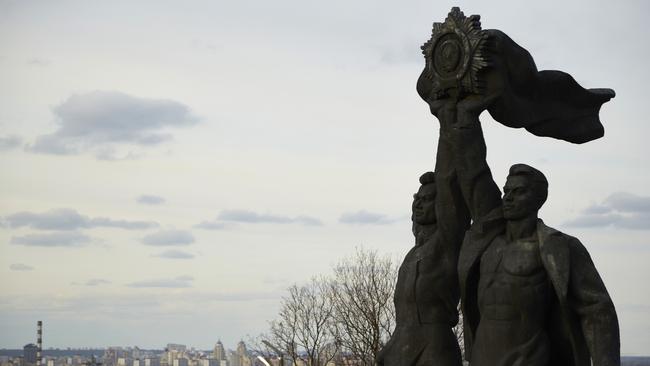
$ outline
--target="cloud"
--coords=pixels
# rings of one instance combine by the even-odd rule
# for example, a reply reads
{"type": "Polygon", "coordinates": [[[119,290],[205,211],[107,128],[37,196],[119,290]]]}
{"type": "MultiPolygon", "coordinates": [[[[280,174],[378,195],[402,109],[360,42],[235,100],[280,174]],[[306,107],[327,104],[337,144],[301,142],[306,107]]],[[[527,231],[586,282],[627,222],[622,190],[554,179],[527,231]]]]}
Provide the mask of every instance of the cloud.
{"type": "Polygon", "coordinates": [[[191,259],[195,257],[193,254],[185,252],[178,250],[168,250],[159,254],[155,255],[155,257],[170,259],[191,259]]]}
{"type": "Polygon", "coordinates": [[[383,214],[369,212],[364,210],[361,210],[356,212],[350,213],[345,213],[340,216],[339,221],[340,223],[349,224],[353,224],[364,225],[368,224],[375,225],[384,225],[394,223],[398,219],[393,219],[383,214]]]}
{"type": "Polygon", "coordinates": [[[92,152],[99,158],[111,161],[114,157],[114,147],[119,144],[127,144],[131,146],[153,146],[172,139],[172,135],[165,129],[169,128],[191,126],[199,120],[191,114],[188,107],[174,100],[141,98],[114,91],[95,91],[73,95],[53,109],[59,128],[53,133],[39,136],[28,149],[34,152],[59,155],[66,155],[92,152]]]}
{"type": "Polygon", "coordinates": [[[34,267],[32,266],[20,263],[14,263],[9,266],[10,270],[15,271],[30,271],[34,270],[34,267]]]}
{"type": "Polygon", "coordinates": [[[634,194],[623,192],[618,192],[612,194],[605,199],[602,204],[592,205],[583,210],[579,216],[566,222],[565,226],[582,227],[611,227],[638,230],[650,230],[650,197],[640,196],[634,194]]]}
{"type": "Polygon", "coordinates": [[[213,221],[204,221],[200,223],[193,227],[207,230],[222,230],[226,228],[227,227],[226,223],[213,221]]]}
{"type": "Polygon", "coordinates": [[[49,66],[51,62],[50,60],[44,58],[40,58],[36,57],[29,60],[27,62],[28,65],[44,67],[47,66],[49,66]]]}
{"type": "Polygon", "coordinates": [[[103,279],[90,279],[84,284],[87,286],[97,286],[109,284],[111,283],[110,281],[103,279]]]}
{"type": "Polygon", "coordinates": [[[163,197],[152,195],[142,195],[138,197],[137,198],[137,202],[141,204],[152,205],[159,205],[165,203],[165,199],[163,197]]]}
{"type": "Polygon", "coordinates": [[[323,224],[319,219],[312,217],[302,215],[300,216],[292,217],[270,214],[259,214],[252,211],[235,209],[235,210],[222,210],[218,216],[219,221],[220,220],[247,223],[264,223],[287,224],[295,223],[308,226],[319,226],[323,224]]]}
{"type": "Polygon", "coordinates": [[[161,279],[138,281],[127,284],[128,287],[141,288],[186,288],[191,287],[191,283],[194,279],[190,276],[180,276],[175,278],[169,279],[161,279]]]}
{"type": "Polygon", "coordinates": [[[164,230],[146,236],[142,238],[142,242],[147,245],[156,246],[181,246],[188,245],[194,242],[195,239],[191,233],[187,231],[179,230],[164,230]]]}
{"type": "Polygon", "coordinates": [[[5,217],[4,220],[11,228],[24,227],[29,227],[41,230],[73,230],[85,228],[104,227],[118,228],[132,230],[146,229],[159,226],[157,223],[148,221],[138,221],[116,220],[104,217],[97,217],[93,218],[83,215],[72,209],[64,208],[47,211],[43,213],[19,212],[5,217]]]}
{"type": "Polygon", "coordinates": [[[6,151],[11,150],[18,147],[22,144],[22,138],[18,136],[12,135],[7,135],[9,136],[4,136],[0,137],[0,151],[6,151]]]}
{"type": "Polygon", "coordinates": [[[604,205],[608,206],[615,210],[622,212],[635,213],[650,213],[650,197],[646,197],[624,192],[618,192],[611,195],[604,200],[604,205]]]}
{"type": "Polygon", "coordinates": [[[48,247],[78,247],[83,246],[91,241],[91,238],[83,234],[75,232],[54,232],[56,233],[40,234],[32,234],[21,236],[16,236],[12,237],[11,242],[12,244],[29,246],[48,247]]]}

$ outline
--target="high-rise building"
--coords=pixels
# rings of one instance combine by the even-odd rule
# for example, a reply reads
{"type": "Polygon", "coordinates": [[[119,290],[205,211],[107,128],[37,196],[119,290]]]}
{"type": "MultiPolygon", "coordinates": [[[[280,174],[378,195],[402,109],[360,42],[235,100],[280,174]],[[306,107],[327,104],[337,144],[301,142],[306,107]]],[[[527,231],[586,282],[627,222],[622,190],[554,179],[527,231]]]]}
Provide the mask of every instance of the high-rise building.
{"type": "Polygon", "coordinates": [[[227,359],[226,352],[222,343],[219,339],[218,341],[215,345],[213,351],[213,358],[220,361],[222,360],[226,360],[227,359]]]}
{"type": "Polygon", "coordinates": [[[25,364],[30,365],[36,365],[37,359],[38,350],[38,346],[32,343],[25,345],[23,349],[24,353],[23,352],[24,360],[25,364]]]}
{"type": "Polygon", "coordinates": [[[173,360],[173,366],[188,366],[188,359],[186,358],[177,358],[173,360]]]}
{"type": "Polygon", "coordinates": [[[144,366],[160,366],[160,359],[156,357],[154,358],[145,358],[144,361],[144,366]]]}
{"type": "Polygon", "coordinates": [[[231,352],[230,357],[230,366],[251,366],[252,362],[247,350],[245,343],[242,341],[240,341],[237,346],[237,350],[235,352],[231,352]]]}

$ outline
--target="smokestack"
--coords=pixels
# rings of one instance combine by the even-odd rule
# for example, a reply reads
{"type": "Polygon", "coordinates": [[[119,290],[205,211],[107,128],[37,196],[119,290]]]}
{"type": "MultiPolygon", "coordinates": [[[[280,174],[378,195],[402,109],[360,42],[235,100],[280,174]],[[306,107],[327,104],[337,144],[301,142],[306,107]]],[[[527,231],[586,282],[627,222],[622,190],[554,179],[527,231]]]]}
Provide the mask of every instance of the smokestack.
{"type": "Polygon", "coordinates": [[[36,366],[41,366],[42,364],[42,321],[38,320],[40,321],[37,321],[37,348],[38,346],[37,355],[36,366]]]}

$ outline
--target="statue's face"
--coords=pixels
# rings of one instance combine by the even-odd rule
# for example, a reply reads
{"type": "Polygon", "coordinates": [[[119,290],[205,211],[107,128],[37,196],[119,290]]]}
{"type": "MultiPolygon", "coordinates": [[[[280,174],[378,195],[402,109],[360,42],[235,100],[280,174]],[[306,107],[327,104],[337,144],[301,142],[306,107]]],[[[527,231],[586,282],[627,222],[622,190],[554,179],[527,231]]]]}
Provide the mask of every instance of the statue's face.
{"type": "Polygon", "coordinates": [[[413,221],[418,224],[423,225],[427,225],[436,223],[435,199],[436,195],[436,187],[434,183],[430,183],[422,186],[414,196],[413,207],[412,205],[413,213],[413,221]]]}
{"type": "Polygon", "coordinates": [[[534,191],[535,185],[530,183],[529,179],[523,176],[508,176],[504,189],[503,200],[503,206],[504,218],[508,220],[516,220],[524,218],[534,213],[536,214],[539,209],[539,195],[534,191]]]}

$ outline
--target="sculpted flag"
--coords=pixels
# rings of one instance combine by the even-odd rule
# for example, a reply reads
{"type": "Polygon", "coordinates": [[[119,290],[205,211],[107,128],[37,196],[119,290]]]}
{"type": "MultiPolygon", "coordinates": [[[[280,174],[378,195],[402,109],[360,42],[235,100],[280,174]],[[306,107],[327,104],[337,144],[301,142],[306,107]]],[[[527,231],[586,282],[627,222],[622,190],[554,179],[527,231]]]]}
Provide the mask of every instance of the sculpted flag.
{"type": "Polygon", "coordinates": [[[600,106],[616,95],[612,89],[584,89],[566,72],[545,70],[538,71],[532,56],[500,30],[481,30],[479,15],[465,16],[455,7],[443,23],[434,23],[432,38],[422,48],[427,64],[418,80],[417,91],[425,101],[430,102],[436,99],[467,94],[480,94],[497,97],[487,110],[495,120],[509,127],[525,129],[538,136],[552,137],[574,143],[583,143],[600,138],[605,134],[599,118],[600,106]]]}

